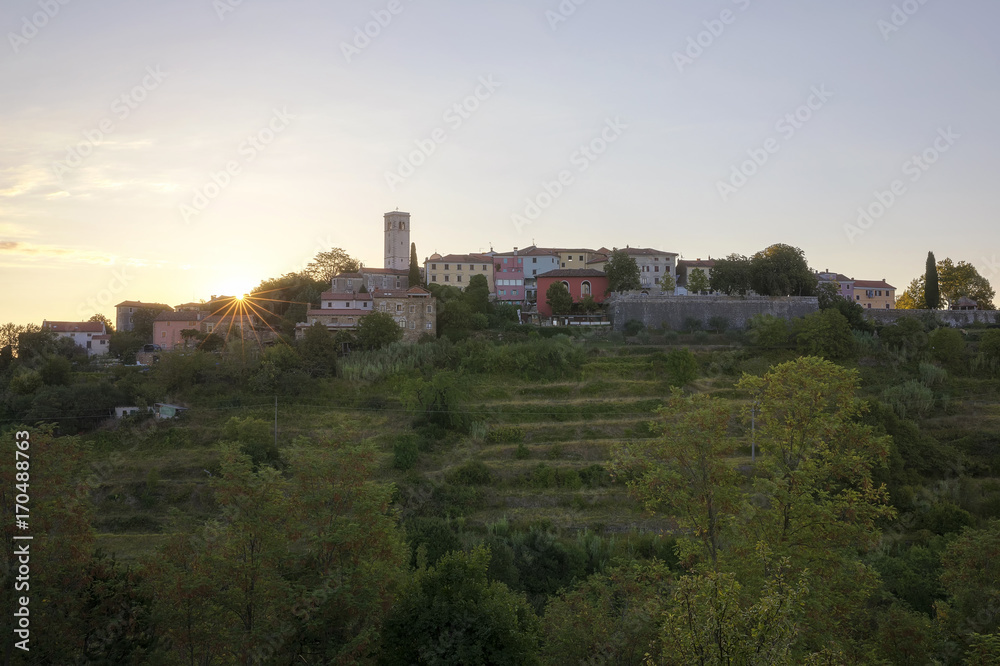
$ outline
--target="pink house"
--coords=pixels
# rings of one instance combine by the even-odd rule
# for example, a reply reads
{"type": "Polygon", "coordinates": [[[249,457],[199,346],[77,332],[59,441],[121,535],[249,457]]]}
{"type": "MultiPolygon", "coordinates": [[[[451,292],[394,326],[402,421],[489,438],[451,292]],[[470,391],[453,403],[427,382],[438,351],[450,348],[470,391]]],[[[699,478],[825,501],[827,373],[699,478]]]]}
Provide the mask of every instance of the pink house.
{"type": "Polygon", "coordinates": [[[574,303],[579,303],[587,296],[591,296],[596,303],[603,303],[609,285],[607,275],[603,272],[592,269],[557,269],[537,276],[538,293],[537,308],[540,315],[547,317],[552,315],[546,296],[548,288],[555,282],[562,282],[567,288],[572,298],[574,303]]]}
{"type": "Polygon", "coordinates": [[[161,312],[153,322],[153,343],[159,345],[164,350],[171,350],[184,347],[187,341],[180,333],[184,330],[199,330],[200,324],[207,316],[209,312],[199,311],[182,311],[178,312],[161,312]]]}

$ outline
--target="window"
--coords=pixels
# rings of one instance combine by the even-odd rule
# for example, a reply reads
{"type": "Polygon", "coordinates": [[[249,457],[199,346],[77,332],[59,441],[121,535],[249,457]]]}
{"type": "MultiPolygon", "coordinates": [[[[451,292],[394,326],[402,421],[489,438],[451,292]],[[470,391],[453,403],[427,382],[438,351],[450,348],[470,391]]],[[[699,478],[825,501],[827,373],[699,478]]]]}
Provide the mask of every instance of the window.
{"type": "Polygon", "coordinates": [[[426,325],[427,330],[428,329],[432,329],[432,323],[428,322],[426,325]]]}
{"type": "Polygon", "coordinates": [[[444,277],[444,282],[449,282],[450,280],[450,276],[447,274],[445,274],[444,277]]]}
{"type": "Polygon", "coordinates": [[[415,328],[415,322],[411,321],[409,327],[412,330],[416,329],[415,328]]]}
{"type": "MultiPolygon", "coordinates": [[[[162,331],[161,334],[161,338],[166,338],[166,331],[162,331]]],[[[89,347],[89,343],[88,341],[88,345],[89,347]]]]}
{"type": "Polygon", "coordinates": [[[406,321],[404,320],[400,320],[399,323],[399,327],[405,329],[406,327],[406,321]]]}
{"type": "Polygon", "coordinates": [[[537,269],[533,269],[532,272],[532,276],[537,275],[537,269]]]}
{"type": "Polygon", "coordinates": [[[572,256],[568,256],[567,261],[571,262],[573,259],[573,257],[572,256]]]}
{"type": "Polygon", "coordinates": [[[487,265],[483,265],[482,268],[483,271],[486,271],[487,269],[487,265]]]}
{"type": "Polygon", "coordinates": [[[566,264],[564,261],[561,266],[563,268],[567,267],[566,266],[566,264]]]}
{"type": "Polygon", "coordinates": [[[515,296],[519,295],[518,294],[518,289],[517,291],[516,289],[512,291],[512,295],[515,296]]]}
{"type": "Polygon", "coordinates": [[[348,301],[344,303],[345,307],[349,308],[351,306],[351,302],[349,301],[348,301]]]}
{"type": "Polygon", "coordinates": [[[503,258],[503,264],[507,264],[508,263],[508,259],[507,258],[503,258]]]}
{"type": "Polygon", "coordinates": [[[438,269],[437,268],[436,262],[431,264],[431,269],[434,270],[438,269]]]}
{"type": "Polygon", "coordinates": [[[581,288],[581,294],[584,296],[591,295],[591,283],[588,281],[583,281],[581,288]]]}
{"type": "Polygon", "coordinates": [[[432,274],[431,277],[431,282],[437,282],[437,278],[436,274],[432,274]]]}
{"type": "Polygon", "coordinates": [[[347,279],[347,285],[349,288],[353,286],[353,279],[347,279]]]}
{"type": "Polygon", "coordinates": [[[655,267],[654,265],[654,272],[658,273],[660,268],[657,264],[655,267]]]}
{"type": "Polygon", "coordinates": [[[462,281],[463,276],[462,275],[458,275],[457,278],[457,282],[462,282],[463,280],[462,281]]]}
{"type": "Polygon", "coordinates": [[[532,263],[535,264],[537,264],[537,258],[535,257],[532,258],[532,263]]]}
{"type": "Polygon", "coordinates": [[[397,302],[396,306],[396,310],[397,312],[401,312],[403,311],[403,307],[402,304],[398,304],[397,302]]]}
{"type": "Polygon", "coordinates": [[[410,305],[409,308],[409,312],[412,314],[414,314],[416,309],[416,306],[414,305],[410,305]]]}
{"type": "Polygon", "coordinates": [[[457,264],[455,269],[461,271],[462,269],[462,264],[457,264]]]}
{"type": "Polygon", "coordinates": [[[583,255],[580,255],[579,258],[580,261],[583,261],[584,259],[583,255]]]}
{"type": "Polygon", "coordinates": [[[654,283],[656,284],[660,284],[660,278],[654,278],[654,283]]]}
{"type": "Polygon", "coordinates": [[[428,313],[432,313],[433,311],[433,309],[431,305],[427,305],[426,308],[426,312],[428,313]]]}
{"type": "Polygon", "coordinates": [[[444,270],[449,270],[449,264],[444,264],[444,270]]]}

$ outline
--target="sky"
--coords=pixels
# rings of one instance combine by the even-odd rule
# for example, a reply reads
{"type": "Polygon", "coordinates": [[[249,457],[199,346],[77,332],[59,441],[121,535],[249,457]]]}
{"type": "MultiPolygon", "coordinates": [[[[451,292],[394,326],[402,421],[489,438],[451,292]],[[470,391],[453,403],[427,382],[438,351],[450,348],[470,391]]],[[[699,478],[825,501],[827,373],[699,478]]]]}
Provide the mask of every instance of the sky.
{"type": "Polygon", "coordinates": [[[998,156],[1000,152],[1000,5],[993,0],[683,0],[373,0],[342,2],[311,0],[4,0],[0,16],[0,322],[85,319],[126,299],[176,304],[247,292],[264,280],[302,269],[316,253],[339,246],[371,266],[382,266],[382,215],[397,209],[410,212],[418,256],[531,246],[654,247],[691,259],[753,253],[777,242],[800,247],[812,267],[862,279],[886,279],[901,290],[923,270],[927,252],[972,263],[998,288],[1000,279],[998,156]]]}

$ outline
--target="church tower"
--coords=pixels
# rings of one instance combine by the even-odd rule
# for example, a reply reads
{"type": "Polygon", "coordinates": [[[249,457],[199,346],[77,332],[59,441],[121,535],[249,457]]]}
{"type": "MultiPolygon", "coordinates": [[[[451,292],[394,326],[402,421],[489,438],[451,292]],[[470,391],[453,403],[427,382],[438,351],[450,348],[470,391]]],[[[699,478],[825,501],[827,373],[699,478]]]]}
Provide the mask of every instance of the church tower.
{"type": "Polygon", "coordinates": [[[410,213],[396,211],[384,214],[385,226],[385,241],[384,268],[402,271],[408,270],[410,261],[410,213]]]}

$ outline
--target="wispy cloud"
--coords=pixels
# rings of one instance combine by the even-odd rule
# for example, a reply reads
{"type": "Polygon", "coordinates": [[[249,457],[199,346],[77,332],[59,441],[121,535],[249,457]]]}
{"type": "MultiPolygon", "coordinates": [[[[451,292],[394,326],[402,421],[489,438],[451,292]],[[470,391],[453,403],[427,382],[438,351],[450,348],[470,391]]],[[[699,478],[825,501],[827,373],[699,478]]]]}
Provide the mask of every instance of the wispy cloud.
{"type": "Polygon", "coordinates": [[[75,249],[51,245],[36,244],[10,240],[0,240],[0,257],[10,260],[19,260],[32,263],[47,261],[62,264],[102,265],[106,266],[119,265],[139,267],[162,268],[168,263],[162,260],[155,260],[151,261],[139,258],[123,258],[113,254],[98,251],[82,249],[75,249]]]}

